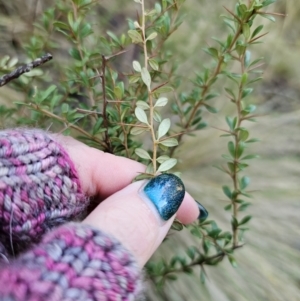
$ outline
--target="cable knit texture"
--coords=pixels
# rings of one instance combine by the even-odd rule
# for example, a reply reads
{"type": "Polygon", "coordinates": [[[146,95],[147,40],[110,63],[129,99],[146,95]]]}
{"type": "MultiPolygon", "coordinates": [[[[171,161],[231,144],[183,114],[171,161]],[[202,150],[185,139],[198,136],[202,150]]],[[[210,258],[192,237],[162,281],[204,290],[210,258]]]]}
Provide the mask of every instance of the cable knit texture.
{"type": "Polygon", "coordinates": [[[78,217],[88,205],[88,201],[82,193],[74,165],[65,151],[59,144],[52,140],[48,134],[40,130],[19,129],[15,130],[0,131],[0,242],[0,253],[16,254],[40,239],[46,230],[78,217]]]}
{"type": "Polygon", "coordinates": [[[139,292],[140,276],[139,270],[132,256],[124,249],[120,243],[101,232],[88,226],[74,223],[62,226],[46,235],[41,244],[28,253],[23,255],[15,262],[0,269],[0,301],[7,301],[40,301],[44,300],[51,301],[91,301],[95,300],[108,301],[134,300],[139,292]]]}

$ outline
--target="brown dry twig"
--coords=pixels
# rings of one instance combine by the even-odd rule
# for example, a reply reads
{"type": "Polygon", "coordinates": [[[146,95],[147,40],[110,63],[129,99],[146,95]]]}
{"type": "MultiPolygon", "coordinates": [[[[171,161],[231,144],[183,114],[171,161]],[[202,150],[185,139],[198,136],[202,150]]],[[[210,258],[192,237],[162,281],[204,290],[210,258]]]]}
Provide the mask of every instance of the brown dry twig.
{"type": "Polygon", "coordinates": [[[4,86],[5,85],[9,82],[19,77],[23,74],[27,72],[29,72],[34,68],[38,67],[45,63],[49,61],[53,58],[51,54],[49,53],[48,53],[43,56],[33,61],[28,64],[23,65],[19,67],[10,73],[0,77],[0,87],[4,86]]]}

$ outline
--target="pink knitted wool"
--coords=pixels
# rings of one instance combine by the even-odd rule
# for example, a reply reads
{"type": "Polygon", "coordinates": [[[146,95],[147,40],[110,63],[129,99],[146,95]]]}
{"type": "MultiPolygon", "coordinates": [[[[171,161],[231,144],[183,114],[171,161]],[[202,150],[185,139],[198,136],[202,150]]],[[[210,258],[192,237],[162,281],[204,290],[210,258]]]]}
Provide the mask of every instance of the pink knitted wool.
{"type": "Polygon", "coordinates": [[[12,255],[27,248],[34,242],[38,242],[46,230],[71,220],[80,218],[88,204],[88,200],[82,192],[74,166],[68,155],[60,145],[51,139],[47,133],[41,130],[18,129],[0,131],[0,253],[5,255],[5,251],[12,255]]]}
{"type": "Polygon", "coordinates": [[[46,235],[40,244],[11,264],[3,265],[0,269],[0,301],[7,301],[88,301],[127,301],[134,300],[140,291],[141,280],[140,271],[134,259],[122,246],[119,242],[99,231],[85,225],[72,223],[62,226],[46,235]]]}

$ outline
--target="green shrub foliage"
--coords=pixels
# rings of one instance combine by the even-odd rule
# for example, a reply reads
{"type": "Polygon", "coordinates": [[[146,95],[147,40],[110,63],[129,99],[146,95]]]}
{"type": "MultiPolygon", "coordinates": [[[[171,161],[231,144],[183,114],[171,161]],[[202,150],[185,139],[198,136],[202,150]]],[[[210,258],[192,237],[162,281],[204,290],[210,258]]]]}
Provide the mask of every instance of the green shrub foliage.
{"type": "MultiPolygon", "coordinates": [[[[225,8],[222,18],[227,28],[226,38],[215,39],[214,46],[202,48],[211,60],[210,68],[204,67],[200,70],[193,70],[184,76],[190,78],[191,85],[186,91],[177,72],[176,54],[165,48],[165,42],[173,35],[184,20],[182,10],[185,0],[160,0],[151,6],[144,0],[134,0],[131,5],[134,18],[129,16],[127,29],[121,34],[100,28],[107,28],[97,16],[99,9],[97,0],[56,0],[40,15],[22,46],[26,59],[22,59],[23,64],[49,53],[53,54],[53,60],[12,81],[8,86],[20,93],[22,101],[15,102],[13,106],[0,105],[1,122],[3,127],[10,125],[42,127],[72,135],[92,146],[107,152],[140,161],[148,166],[146,172],[136,179],[149,178],[161,172],[174,172],[176,168],[176,149],[184,140],[184,135],[192,135],[206,127],[203,112],[218,113],[213,100],[219,96],[214,87],[217,81],[222,81],[223,90],[221,97],[235,105],[235,114],[226,117],[227,128],[220,129],[228,141],[228,146],[223,155],[224,164],[216,167],[229,176],[233,185],[221,187],[229,203],[225,208],[232,215],[230,232],[222,231],[214,220],[200,221],[188,227],[197,242],[197,247],[188,247],[185,257],[176,255],[169,261],[150,261],[146,267],[148,275],[160,289],[166,281],[174,281],[179,273],[193,273],[196,266],[201,268],[201,282],[205,281],[205,266],[218,264],[226,257],[235,266],[234,251],[243,245],[243,235],[251,216],[243,214],[250,204],[249,200],[251,196],[247,190],[249,179],[245,174],[250,159],[256,158],[255,154],[247,153],[247,145],[258,141],[249,132],[244,121],[255,121],[255,105],[250,104],[248,96],[253,92],[253,83],[261,79],[259,68],[262,58],[252,58],[251,49],[260,42],[265,34],[261,16],[274,21],[273,15],[264,9],[276,0],[236,1],[234,8],[225,8]]],[[[19,63],[16,57],[1,57],[0,68],[2,75],[14,70],[19,63]]],[[[183,226],[177,221],[173,227],[179,231],[183,226]]]]}

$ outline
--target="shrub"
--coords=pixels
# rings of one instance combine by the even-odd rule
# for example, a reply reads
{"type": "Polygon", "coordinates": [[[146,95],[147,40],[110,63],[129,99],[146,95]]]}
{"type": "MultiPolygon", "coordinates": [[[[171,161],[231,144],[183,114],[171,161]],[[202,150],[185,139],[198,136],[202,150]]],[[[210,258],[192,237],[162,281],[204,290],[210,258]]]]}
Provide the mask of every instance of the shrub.
{"type": "MultiPolygon", "coordinates": [[[[265,33],[260,17],[274,19],[271,13],[265,12],[265,8],[277,0],[236,1],[233,11],[227,8],[222,20],[227,28],[227,36],[215,40],[214,46],[202,48],[212,60],[208,67],[179,74],[175,51],[165,44],[185,19],[182,9],[185,0],[162,0],[149,7],[145,7],[145,0],[134,0],[131,5],[131,11],[137,10],[136,16],[128,18],[128,29],[121,34],[99,29],[99,5],[93,0],[76,0],[68,1],[58,0],[49,5],[23,38],[22,43],[28,61],[36,59],[49,52],[55,57],[51,62],[39,67],[11,82],[10,87],[22,95],[22,101],[15,102],[14,106],[1,105],[0,110],[2,125],[38,126],[72,135],[92,146],[107,152],[137,160],[147,165],[146,173],[138,176],[136,180],[150,178],[160,172],[174,172],[177,161],[176,150],[184,142],[185,136],[192,135],[206,127],[205,112],[216,114],[215,99],[228,98],[228,103],[234,106],[234,112],[226,118],[227,128],[221,130],[229,141],[223,157],[225,163],[216,167],[230,177],[232,185],[221,187],[229,202],[224,209],[232,214],[231,231],[222,231],[214,220],[202,220],[188,227],[199,247],[190,246],[186,251],[186,256],[174,255],[170,261],[150,261],[146,268],[149,278],[153,280],[158,289],[163,289],[165,281],[175,281],[179,273],[193,273],[195,266],[201,267],[200,279],[205,282],[205,265],[216,265],[226,258],[235,267],[234,250],[243,246],[243,235],[252,216],[243,213],[250,204],[248,200],[251,196],[247,190],[249,179],[245,174],[250,160],[258,156],[247,152],[247,145],[259,141],[251,136],[245,121],[255,121],[255,105],[251,104],[248,97],[253,92],[253,84],[260,79],[261,58],[252,58],[251,51],[254,46],[260,43],[265,33]],[[188,77],[190,82],[186,89],[182,83],[182,77],[188,77]],[[220,95],[215,87],[219,81],[224,88],[220,95]]],[[[3,74],[13,70],[19,61],[15,57],[6,56],[1,59],[0,70],[3,74]]],[[[177,220],[172,227],[180,231],[183,226],[177,220]]]]}

